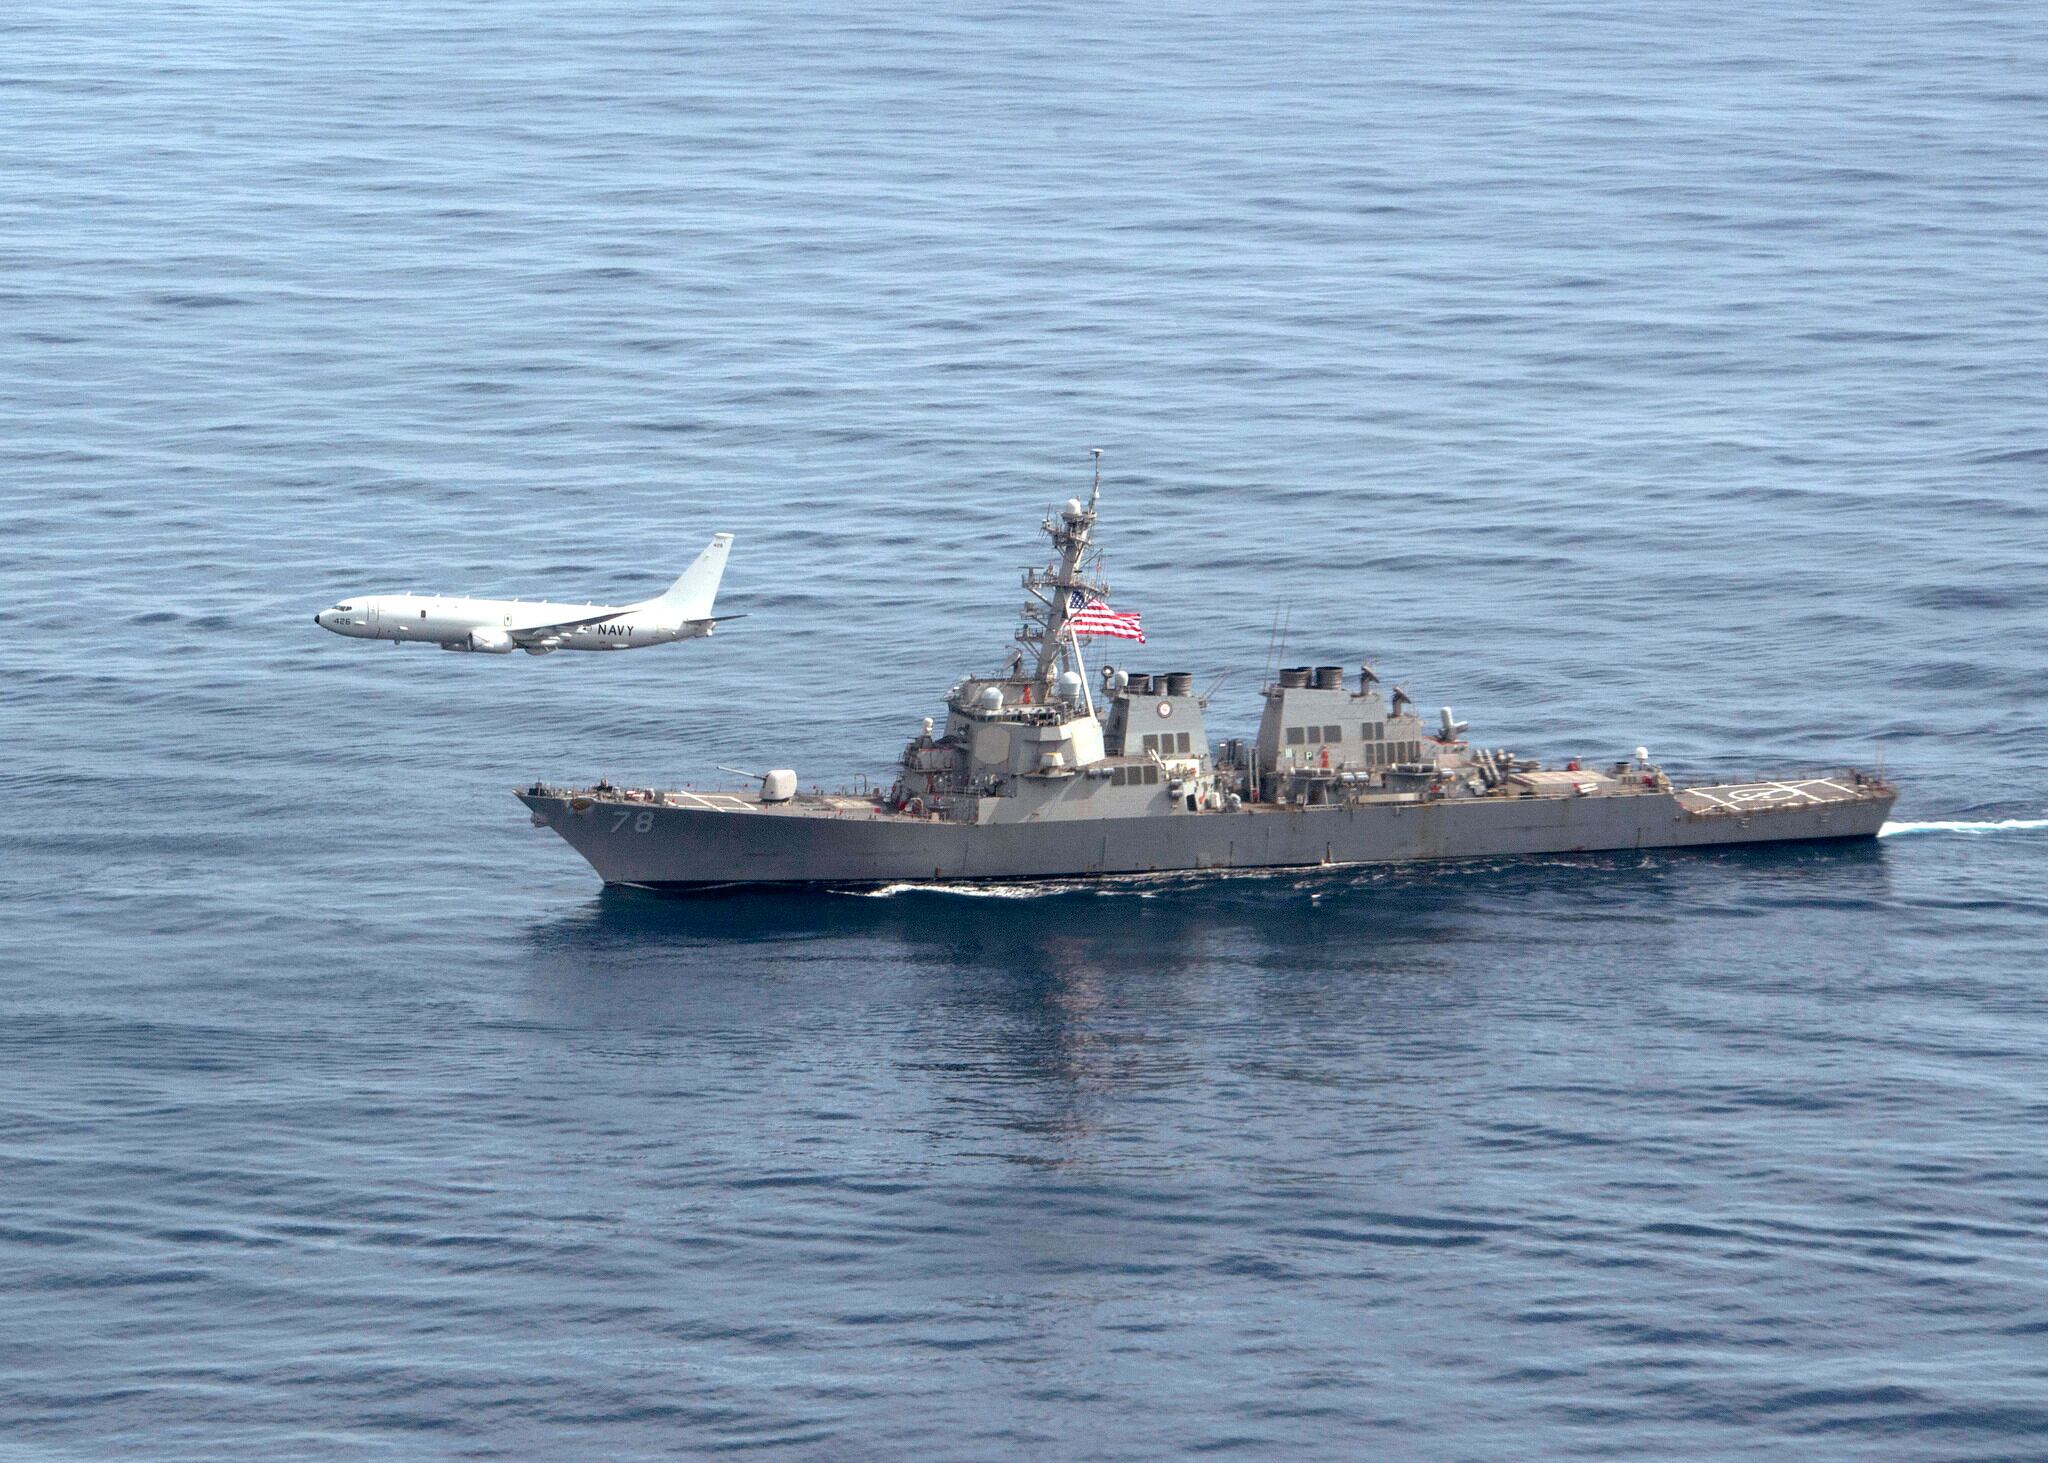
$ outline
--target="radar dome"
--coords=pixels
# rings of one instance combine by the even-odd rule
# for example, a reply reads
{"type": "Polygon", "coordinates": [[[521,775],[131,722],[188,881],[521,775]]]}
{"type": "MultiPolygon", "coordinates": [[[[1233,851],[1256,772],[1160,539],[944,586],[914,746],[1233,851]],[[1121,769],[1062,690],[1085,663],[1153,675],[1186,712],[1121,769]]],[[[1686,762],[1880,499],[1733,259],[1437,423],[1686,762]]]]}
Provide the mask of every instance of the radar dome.
{"type": "Polygon", "coordinates": [[[1002,692],[999,687],[992,685],[983,688],[977,698],[977,704],[983,711],[995,711],[1001,709],[1003,702],[1002,692]]]}

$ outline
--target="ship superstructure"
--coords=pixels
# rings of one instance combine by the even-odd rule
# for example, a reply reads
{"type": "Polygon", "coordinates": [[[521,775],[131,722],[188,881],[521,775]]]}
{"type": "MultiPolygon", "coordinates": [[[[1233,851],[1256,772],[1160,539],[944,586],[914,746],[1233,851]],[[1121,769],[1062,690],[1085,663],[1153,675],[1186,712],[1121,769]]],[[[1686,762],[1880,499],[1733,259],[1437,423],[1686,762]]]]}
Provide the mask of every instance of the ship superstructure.
{"type": "Polygon", "coordinates": [[[1875,836],[1897,795],[1881,778],[1859,771],[1677,789],[1642,747],[1602,767],[1548,767],[1505,750],[1474,747],[1448,707],[1427,722],[1402,688],[1386,688],[1370,665],[1288,666],[1269,679],[1255,738],[1212,741],[1190,672],[1145,673],[1085,663],[1083,626],[1107,603],[1098,544],[1099,475],[1086,503],[1072,498],[1044,518],[1051,558],[1022,577],[1027,599],[1005,668],[959,680],[905,749],[891,787],[877,795],[799,793],[793,770],[770,770],[751,788],[722,792],[535,785],[519,793],[539,825],[554,828],[609,882],[672,888],[764,883],[865,884],[916,881],[1067,878],[1875,836]]]}

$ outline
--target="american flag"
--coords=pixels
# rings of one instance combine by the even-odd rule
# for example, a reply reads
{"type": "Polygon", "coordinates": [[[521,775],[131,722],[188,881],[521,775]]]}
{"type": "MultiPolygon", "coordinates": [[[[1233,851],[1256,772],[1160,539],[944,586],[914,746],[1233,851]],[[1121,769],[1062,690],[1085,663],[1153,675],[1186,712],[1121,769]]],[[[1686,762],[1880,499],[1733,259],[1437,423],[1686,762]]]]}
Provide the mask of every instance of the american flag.
{"type": "Polygon", "coordinates": [[[1119,612],[1111,609],[1103,600],[1086,597],[1079,591],[1072,591],[1065,628],[1075,636],[1106,636],[1146,643],[1140,623],[1141,611],[1119,612]]]}

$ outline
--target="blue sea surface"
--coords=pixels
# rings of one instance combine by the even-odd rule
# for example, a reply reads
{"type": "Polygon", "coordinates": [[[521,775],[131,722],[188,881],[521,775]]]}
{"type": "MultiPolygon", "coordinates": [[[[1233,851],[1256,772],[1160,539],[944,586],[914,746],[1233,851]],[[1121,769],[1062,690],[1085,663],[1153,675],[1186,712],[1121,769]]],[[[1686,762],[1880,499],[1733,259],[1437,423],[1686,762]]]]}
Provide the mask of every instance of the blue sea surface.
{"type": "Polygon", "coordinates": [[[905,7],[16,2],[0,10],[0,1222],[0,1455],[17,1459],[808,1458],[2048,1458],[2048,8],[2024,3],[905,7]],[[1879,762],[1903,789],[1892,836],[1852,846],[1562,858],[1078,888],[674,899],[607,889],[510,796],[532,779],[719,784],[718,765],[789,765],[823,786],[881,775],[957,675],[1002,663],[1043,507],[1085,489],[1100,445],[1109,578],[1152,633],[1132,668],[1219,677],[1211,728],[1248,733],[1278,616],[1290,661],[1359,662],[1526,755],[1610,759],[1644,744],[1679,777],[1879,762]],[[310,615],[354,592],[416,588],[621,603],[664,586],[715,529],[738,535],[714,640],[623,655],[459,656],[324,635],[310,615]]]}

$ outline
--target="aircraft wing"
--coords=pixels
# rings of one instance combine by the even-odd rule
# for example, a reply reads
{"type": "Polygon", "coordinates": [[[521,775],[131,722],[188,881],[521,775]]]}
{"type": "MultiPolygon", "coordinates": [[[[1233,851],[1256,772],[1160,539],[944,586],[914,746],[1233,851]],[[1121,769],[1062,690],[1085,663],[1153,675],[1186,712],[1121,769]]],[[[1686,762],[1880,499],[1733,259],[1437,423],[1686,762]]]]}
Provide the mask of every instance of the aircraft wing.
{"type": "Polygon", "coordinates": [[[515,644],[523,646],[531,642],[536,642],[619,617],[621,610],[615,607],[588,616],[542,624],[509,628],[506,632],[515,644]]]}

